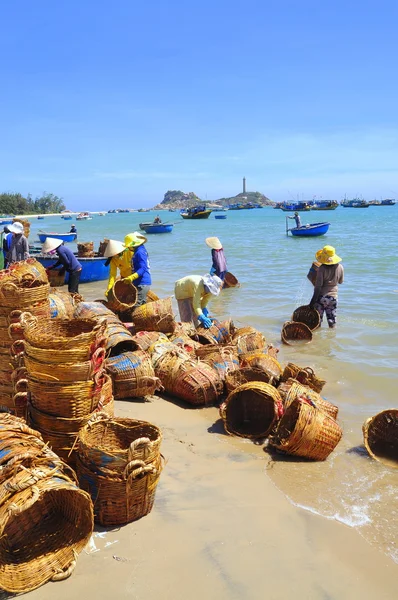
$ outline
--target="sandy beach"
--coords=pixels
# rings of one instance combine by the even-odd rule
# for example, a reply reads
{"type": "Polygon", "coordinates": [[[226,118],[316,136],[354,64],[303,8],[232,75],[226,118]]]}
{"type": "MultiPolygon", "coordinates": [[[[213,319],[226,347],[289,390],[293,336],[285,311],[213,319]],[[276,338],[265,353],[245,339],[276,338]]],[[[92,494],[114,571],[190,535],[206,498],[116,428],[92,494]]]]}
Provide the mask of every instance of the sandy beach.
{"type": "Polygon", "coordinates": [[[277,600],[294,597],[302,599],[321,600],[391,599],[396,597],[397,565],[373,548],[353,529],[294,507],[273,484],[267,473],[272,463],[262,447],[245,440],[224,435],[216,408],[193,410],[159,397],[151,397],[147,403],[117,401],[115,409],[117,415],[148,420],[161,427],[164,435],[162,450],[166,460],[152,513],[139,521],[114,530],[105,530],[97,526],[90,544],[80,556],[73,576],[62,583],[49,583],[26,596],[33,599],[50,600],[56,595],[58,600],[68,600],[82,595],[99,600],[111,598],[144,600],[192,598],[261,600],[264,596],[277,600]]]}

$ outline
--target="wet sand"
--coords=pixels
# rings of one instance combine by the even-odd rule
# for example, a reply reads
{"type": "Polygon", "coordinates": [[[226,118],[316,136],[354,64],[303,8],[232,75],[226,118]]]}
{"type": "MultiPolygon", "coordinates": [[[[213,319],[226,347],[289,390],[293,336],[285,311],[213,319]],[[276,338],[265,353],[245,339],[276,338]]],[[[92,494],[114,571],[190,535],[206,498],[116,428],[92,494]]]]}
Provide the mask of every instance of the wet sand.
{"type": "Polygon", "coordinates": [[[295,507],[274,485],[267,473],[273,462],[263,448],[243,439],[226,436],[218,420],[218,411],[214,408],[199,410],[185,408],[159,397],[152,397],[149,402],[116,401],[116,415],[144,419],[161,427],[164,435],[162,451],[167,461],[158,488],[154,509],[150,515],[119,529],[105,530],[97,526],[90,544],[80,556],[74,574],[62,583],[49,583],[26,596],[34,600],[68,600],[74,598],[158,600],[193,599],[264,599],[357,600],[384,600],[396,598],[398,566],[369,544],[353,529],[339,523],[327,520],[295,507]]]}

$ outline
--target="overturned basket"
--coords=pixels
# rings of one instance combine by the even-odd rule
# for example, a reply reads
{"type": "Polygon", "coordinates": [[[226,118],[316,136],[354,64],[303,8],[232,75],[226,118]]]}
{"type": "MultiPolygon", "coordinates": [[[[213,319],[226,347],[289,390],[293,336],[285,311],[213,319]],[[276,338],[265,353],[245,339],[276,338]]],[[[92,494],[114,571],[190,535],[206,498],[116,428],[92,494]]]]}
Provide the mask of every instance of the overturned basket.
{"type": "Polygon", "coordinates": [[[236,329],[233,335],[232,343],[236,345],[238,350],[239,354],[263,349],[266,344],[266,340],[263,334],[259,331],[252,327],[251,326],[236,329]]]}
{"type": "Polygon", "coordinates": [[[270,445],[284,453],[298,456],[313,460],[325,460],[338,444],[342,436],[342,430],[335,420],[326,413],[304,400],[297,397],[287,408],[277,427],[275,433],[271,436],[269,441],[270,445]]]}
{"type": "Polygon", "coordinates": [[[171,298],[167,298],[147,303],[135,309],[132,318],[136,331],[156,331],[166,333],[173,333],[176,327],[176,324],[173,312],[171,298]]]}
{"type": "Polygon", "coordinates": [[[300,397],[306,399],[312,403],[318,408],[326,413],[333,418],[336,419],[338,414],[338,407],[324,399],[320,394],[316,392],[308,386],[302,384],[294,379],[289,379],[280,385],[278,389],[282,396],[285,409],[296,399],[300,397]]]}
{"type": "Polygon", "coordinates": [[[224,325],[215,319],[214,319],[210,328],[206,328],[202,326],[198,326],[195,333],[195,338],[202,344],[229,344],[231,341],[231,337],[228,329],[226,329],[224,325]]]}
{"type": "Polygon", "coordinates": [[[290,321],[284,323],[282,330],[281,335],[282,342],[288,345],[294,345],[308,343],[312,340],[312,334],[311,330],[308,326],[303,323],[290,321]]]}
{"type": "Polygon", "coordinates": [[[314,330],[320,326],[320,316],[317,310],[311,308],[307,305],[303,305],[305,306],[298,307],[293,313],[291,321],[300,322],[305,324],[312,330],[314,330]]]}
{"type": "Polygon", "coordinates": [[[267,437],[283,413],[283,409],[282,400],[277,390],[270,384],[254,381],[239,386],[233,391],[228,396],[224,403],[220,407],[220,415],[223,420],[225,429],[230,434],[253,439],[267,437]]]}
{"type": "Polygon", "coordinates": [[[363,426],[364,443],[367,450],[372,457],[382,463],[390,467],[398,468],[398,409],[387,409],[366,420],[363,426]]]}
{"type": "Polygon", "coordinates": [[[239,386],[245,383],[256,381],[257,382],[270,383],[272,376],[263,370],[249,367],[239,368],[239,370],[228,372],[225,377],[225,381],[227,392],[229,393],[236,389],[239,386]]]}

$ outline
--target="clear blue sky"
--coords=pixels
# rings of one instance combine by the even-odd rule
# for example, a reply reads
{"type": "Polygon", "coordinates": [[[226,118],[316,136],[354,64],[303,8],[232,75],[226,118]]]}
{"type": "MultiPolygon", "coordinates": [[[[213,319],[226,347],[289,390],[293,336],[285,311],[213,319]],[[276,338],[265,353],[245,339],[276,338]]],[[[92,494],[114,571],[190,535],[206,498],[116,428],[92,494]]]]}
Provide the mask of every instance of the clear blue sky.
{"type": "Polygon", "coordinates": [[[275,200],[319,196],[339,199],[359,194],[366,198],[398,196],[397,1],[246,0],[152,1],[146,3],[129,0],[25,0],[6,2],[0,4],[1,33],[0,37],[1,75],[0,110],[0,190],[39,194],[45,190],[64,197],[70,209],[153,206],[169,188],[195,192],[204,199],[214,199],[240,192],[242,175],[246,175],[248,191],[260,191],[275,200]]]}

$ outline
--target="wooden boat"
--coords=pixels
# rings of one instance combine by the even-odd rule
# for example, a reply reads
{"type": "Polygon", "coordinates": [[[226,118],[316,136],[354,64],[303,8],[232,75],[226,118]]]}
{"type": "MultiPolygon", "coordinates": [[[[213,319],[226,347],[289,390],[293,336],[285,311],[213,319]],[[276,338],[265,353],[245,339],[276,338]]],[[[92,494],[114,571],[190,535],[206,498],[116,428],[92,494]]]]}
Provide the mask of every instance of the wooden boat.
{"type": "Polygon", "coordinates": [[[41,215],[40,215],[36,218],[39,220],[43,220],[45,217],[41,215]]]}
{"type": "Polygon", "coordinates": [[[323,222],[321,223],[315,223],[307,225],[302,226],[299,228],[293,228],[289,230],[293,236],[310,237],[319,236],[324,235],[328,230],[331,223],[323,222]]]}
{"type": "Polygon", "coordinates": [[[355,199],[348,200],[344,200],[340,203],[343,207],[362,208],[367,208],[371,205],[370,204],[364,200],[362,200],[358,198],[353,198],[355,199]]]}
{"type": "Polygon", "coordinates": [[[145,232],[149,234],[150,233],[154,234],[165,233],[171,232],[173,228],[173,223],[156,223],[150,222],[152,223],[140,223],[139,225],[140,229],[144,230],[145,232]]]}
{"type": "Polygon", "coordinates": [[[0,226],[4,226],[9,225],[13,223],[13,218],[3,218],[1,219],[0,220],[0,226]]]}
{"type": "MultiPolygon", "coordinates": [[[[77,257],[78,261],[82,265],[82,269],[80,279],[80,283],[87,283],[106,280],[109,278],[109,269],[110,267],[105,264],[107,260],[106,258],[97,256],[95,257],[85,258],[77,257]]],[[[37,254],[31,251],[31,256],[38,260],[46,269],[57,261],[57,256],[51,258],[47,255],[37,254]]],[[[66,272],[66,283],[68,280],[69,274],[66,272]]],[[[77,253],[75,253],[76,257],[77,253]]]]}
{"type": "Polygon", "coordinates": [[[64,242],[72,242],[76,240],[77,238],[77,233],[62,233],[62,234],[54,232],[44,233],[46,232],[39,232],[38,235],[40,242],[43,243],[46,241],[47,237],[54,238],[60,240],[64,242]]]}
{"type": "Polygon", "coordinates": [[[73,216],[72,218],[72,215],[63,215],[60,217],[64,220],[72,220],[73,216]]]}
{"type": "Polygon", "coordinates": [[[305,202],[294,202],[292,203],[282,203],[280,207],[282,211],[289,212],[294,212],[307,211],[311,210],[311,206],[309,203],[305,202]]]}
{"type": "Polygon", "coordinates": [[[81,214],[77,215],[76,220],[92,220],[92,217],[88,214],[90,213],[85,212],[83,213],[79,213],[81,214]]]}
{"type": "Polygon", "coordinates": [[[338,202],[334,200],[321,200],[316,202],[312,207],[311,205],[311,210],[333,210],[337,209],[338,205],[338,202]]]}
{"type": "Polygon", "coordinates": [[[227,217],[227,215],[223,214],[217,214],[219,215],[215,215],[215,219],[226,219],[227,217]]]}
{"type": "Polygon", "coordinates": [[[185,219],[207,219],[210,215],[212,211],[203,207],[193,207],[195,208],[190,208],[185,211],[180,213],[182,218],[185,219]]]}

